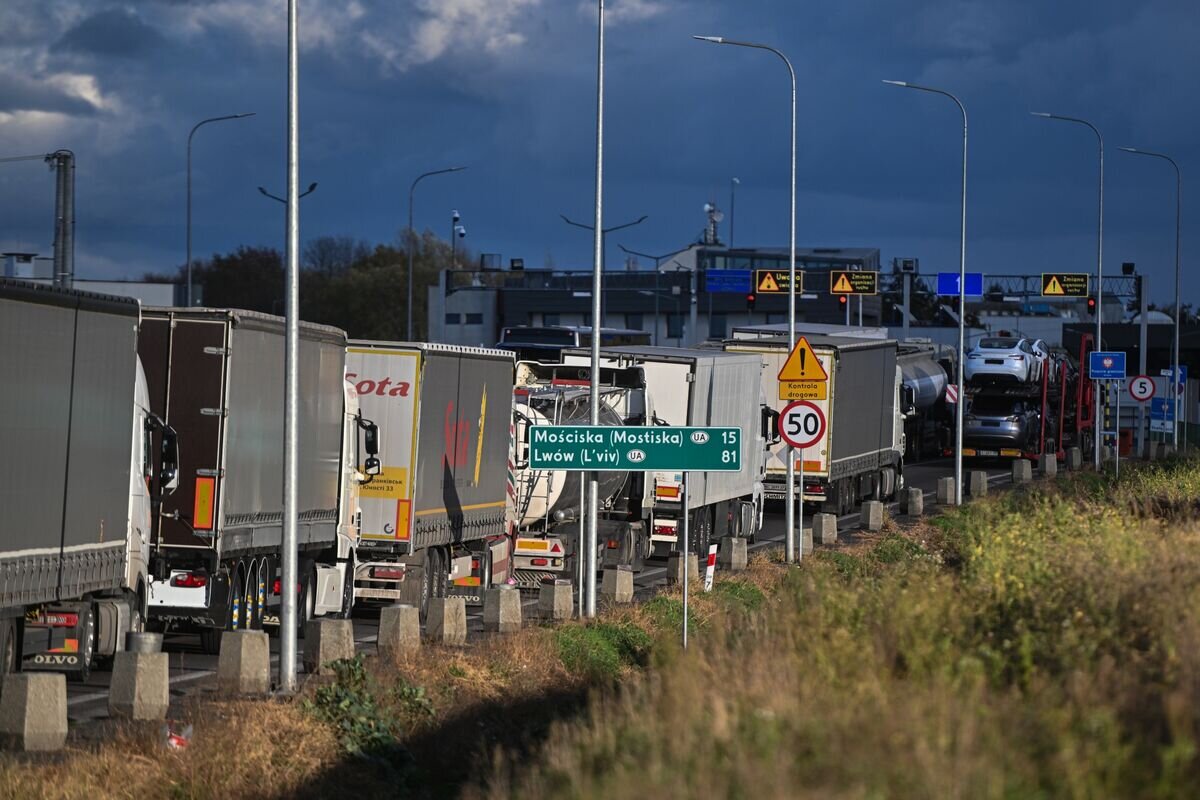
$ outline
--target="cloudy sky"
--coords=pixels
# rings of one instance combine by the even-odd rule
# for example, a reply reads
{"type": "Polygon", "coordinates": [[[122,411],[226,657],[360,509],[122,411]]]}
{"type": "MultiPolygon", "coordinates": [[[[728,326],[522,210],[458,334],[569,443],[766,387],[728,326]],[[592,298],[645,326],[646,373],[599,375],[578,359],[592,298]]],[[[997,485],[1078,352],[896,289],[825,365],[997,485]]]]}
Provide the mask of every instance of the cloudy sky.
{"type": "MultiPolygon", "coordinates": [[[[717,34],[772,43],[792,56],[800,82],[798,243],[802,246],[877,246],[885,256],[919,256],[925,272],[957,267],[960,127],[956,109],[947,99],[882,85],[883,77],[925,82],[958,93],[971,116],[968,264],[975,272],[1014,273],[1095,268],[1096,141],[1085,128],[1030,118],[1030,109],[1086,117],[1103,129],[1108,147],[1105,259],[1115,273],[1129,259],[1153,276],[1153,299],[1172,298],[1174,186],[1169,164],[1117,152],[1125,144],[1173,153],[1186,171],[1199,161],[1200,6],[1187,0],[609,0],[606,225],[650,215],[640,227],[610,236],[609,262],[619,264],[618,243],[647,253],[667,253],[699,235],[704,201],[728,206],[730,178],[737,176],[736,241],[747,246],[787,244],[787,76],[782,64],[766,53],[693,42],[690,33],[717,34]]],[[[588,222],[594,188],[595,3],[578,0],[301,0],[301,180],[321,185],[302,205],[302,238],[344,234],[373,241],[393,241],[406,219],[408,183],[422,171],[463,163],[469,171],[428,180],[418,191],[417,226],[448,231],[451,208],[462,211],[471,249],[567,268],[589,265],[590,234],[562,224],[560,213],[588,222]]],[[[253,110],[256,117],[202,128],[194,142],[194,251],[199,258],[244,244],[280,245],[284,207],[257,194],[257,186],[284,193],[285,0],[4,0],[0,5],[0,157],[70,148],[78,154],[77,267],[79,277],[131,277],[183,263],[185,248],[185,145],[190,126],[206,117],[253,110]]],[[[0,164],[0,250],[51,252],[54,180],[42,164],[0,164]]],[[[1200,227],[1185,206],[1185,255],[1200,227]]],[[[1200,292],[1200,282],[1185,281],[1185,298],[1200,292]]]]}

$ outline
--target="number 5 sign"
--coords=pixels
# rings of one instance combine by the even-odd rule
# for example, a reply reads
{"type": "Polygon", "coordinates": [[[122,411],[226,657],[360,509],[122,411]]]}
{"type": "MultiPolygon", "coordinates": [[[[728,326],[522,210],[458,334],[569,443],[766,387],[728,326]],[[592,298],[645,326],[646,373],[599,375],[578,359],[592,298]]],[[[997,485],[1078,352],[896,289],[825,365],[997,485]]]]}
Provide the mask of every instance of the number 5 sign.
{"type": "Polygon", "coordinates": [[[1148,376],[1144,375],[1134,377],[1130,380],[1128,388],[1131,396],[1135,401],[1141,402],[1145,402],[1151,399],[1155,394],[1155,385],[1152,379],[1148,376]]]}
{"type": "Polygon", "coordinates": [[[785,407],[779,417],[779,432],[785,442],[795,449],[805,449],[815,444],[825,435],[826,419],[820,408],[811,402],[800,400],[791,403],[785,407]]]}

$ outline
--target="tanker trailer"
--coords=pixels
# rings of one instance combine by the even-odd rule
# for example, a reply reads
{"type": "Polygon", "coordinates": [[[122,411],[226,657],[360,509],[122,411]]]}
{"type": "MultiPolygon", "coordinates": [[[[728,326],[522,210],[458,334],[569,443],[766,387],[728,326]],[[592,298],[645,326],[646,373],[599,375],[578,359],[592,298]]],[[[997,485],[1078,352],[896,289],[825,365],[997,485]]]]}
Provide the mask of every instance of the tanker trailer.
{"type": "MultiPolygon", "coordinates": [[[[543,425],[590,425],[591,409],[588,369],[584,367],[519,362],[514,397],[513,515],[517,531],[514,553],[514,569],[517,585],[534,590],[543,581],[561,578],[580,579],[577,557],[583,528],[585,472],[577,470],[533,470],[527,464],[532,429],[543,425]]],[[[649,542],[643,517],[646,504],[644,476],[639,472],[598,472],[598,564],[605,566],[628,565],[639,571],[648,551],[649,542]]],[[[603,426],[646,426],[653,415],[646,413],[645,379],[640,368],[601,369],[599,424],[603,426]]]]}
{"type": "Polygon", "coordinates": [[[941,453],[951,427],[951,411],[946,402],[946,387],[950,380],[945,365],[952,362],[953,356],[945,351],[949,349],[939,345],[905,343],[898,346],[897,363],[900,369],[904,391],[908,395],[907,412],[904,422],[907,461],[915,461],[927,454],[941,453]]]}

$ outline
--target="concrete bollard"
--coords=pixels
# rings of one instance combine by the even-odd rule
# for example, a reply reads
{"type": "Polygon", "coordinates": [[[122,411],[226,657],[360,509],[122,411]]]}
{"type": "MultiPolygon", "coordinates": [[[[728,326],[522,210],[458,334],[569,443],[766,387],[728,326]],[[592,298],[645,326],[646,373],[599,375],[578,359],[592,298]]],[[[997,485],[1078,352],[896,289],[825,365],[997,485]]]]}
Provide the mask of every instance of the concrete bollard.
{"type": "Polygon", "coordinates": [[[1011,482],[1015,485],[1020,485],[1032,481],[1032,463],[1025,459],[1017,459],[1012,462],[1011,469],[1011,482]]]}
{"type": "Polygon", "coordinates": [[[1162,448],[1162,443],[1158,442],[1150,442],[1147,446],[1147,459],[1153,461],[1161,459],[1163,455],[1162,448]]]}
{"type": "Polygon", "coordinates": [[[936,494],[936,501],[938,505],[953,505],[955,501],[955,479],[951,476],[937,479],[936,494]]]}
{"type": "Polygon", "coordinates": [[[1055,453],[1044,453],[1039,456],[1039,473],[1045,477],[1053,477],[1057,475],[1058,469],[1058,461],[1055,453]]]}
{"type": "Polygon", "coordinates": [[[0,744],[9,749],[28,751],[52,751],[62,749],[67,737],[67,703],[65,674],[40,672],[10,674],[4,677],[0,700],[0,744]]]}
{"type": "Polygon", "coordinates": [[[381,656],[392,659],[404,652],[409,652],[419,649],[421,642],[420,612],[418,607],[411,605],[397,604],[381,608],[377,645],[381,656]]]}
{"type": "Polygon", "coordinates": [[[1066,452],[1066,469],[1073,471],[1079,471],[1082,467],[1082,450],[1078,447],[1069,447],[1066,452]]]}
{"type": "Polygon", "coordinates": [[[165,718],[169,705],[169,671],[168,654],[160,652],[136,652],[124,651],[115,654],[110,685],[108,708],[111,716],[140,720],[157,720],[165,718]]]}
{"type": "Polygon", "coordinates": [[[544,619],[557,620],[570,620],[573,612],[573,596],[571,580],[555,580],[542,583],[539,592],[539,616],[544,619]]]}
{"type": "Polygon", "coordinates": [[[918,517],[923,514],[924,496],[924,492],[918,488],[907,488],[901,492],[900,496],[901,512],[912,517],[918,517]]]}
{"type": "Polygon", "coordinates": [[[347,619],[329,619],[321,618],[309,621],[305,627],[303,658],[304,669],[309,674],[329,675],[334,673],[329,662],[354,658],[355,653],[352,621],[347,619]]]}
{"type": "Polygon", "coordinates": [[[601,597],[610,602],[620,604],[633,603],[634,593],[633,572],[628,566],[622,565],[617,567],[605,569],[602,576],[601,597]]]}
{"type": "Polygon", "coordinates": [[[718,568],[732,572],[744,571],[748,565],[748,546],[747,539],[743,537],[723,537],[718,552],[718,568]]]}
{"type": "Polygon", "coordinates": [[[485,590],[483,601],[483,631],[505,634],[519,632],[522,626],[522,608],[520,590],[513,586],[505,585],[485,590]]]}
{"type": "Polygon", "coordinates": [[[150,632],[126,632],[125,650],[129,652],[142,653],[155,653],[162,652],[163,634],[150,632]]]}
{"type": "Polygon", "coordinates": [[[1104,463],[1113,460],[1113,450],[1111,446],[1103,445],[1101,448],[1101,462],[1104,463]]]}
{"type": "Polygon", "coordinates": [[[226,631],[221,635],[217,682],[219,691],[226,694],[241,695],[264,695],[270,692],[270,658],[268,633],[259,631],[226,631]]]}
{"type": "Polygon", "coordinates": [[[976,499],[986,496],[988,487],[988,477],[986,472],[981,470],[974,470],[969,473],[969,482],[968,484],[971,498],[976,499]]]}
{"type": "Polygon", "coordinates": [[[880,501],[865,501],[862,505],[860,511],[860,523],[862,528],[869,531],[877,531],[881,530],[883,523],[883,503],[880,501]]]}
{"type": "Polygon", "coordinates": [[[1162,458],[1169,458],[1174,456],[1175,452],[1175,447],[1171,444],[1163,443],[1162,448],[1162,458]]]}
{"type": "Polygon", "coordinates": [[[802,556],[810,555],[814,550],[814,541],[813,528],[810,526],[802,529],[801,542],[801,552],[802,556]]]}
{"type": "Polygon", "coordinates": [[[698,557],[694,554],[682,554],[678,552],[673,552],[668,556],[667,575],[667,586],[682,585],[684,564],[686,564],[688,579],[690,588],[696,586],[700,578],[698,563],[698,557]]]}
{"type": "Polygon", "coordinates": [[[813,518],[813,535],[815,539],[819,539],[823,545],[833,545],[838,543],[838,525],[836,515],[827,513],[818,513],[813,518]]]}
{"type": "Polygon", "coordinates": [[[446,597],[444,598],[432,598],[429,602],[429,607],[426,625],[426,635],[431,639],[446,645],[464,645],[467,637],[466,605],[464,597],[446,597]]]}

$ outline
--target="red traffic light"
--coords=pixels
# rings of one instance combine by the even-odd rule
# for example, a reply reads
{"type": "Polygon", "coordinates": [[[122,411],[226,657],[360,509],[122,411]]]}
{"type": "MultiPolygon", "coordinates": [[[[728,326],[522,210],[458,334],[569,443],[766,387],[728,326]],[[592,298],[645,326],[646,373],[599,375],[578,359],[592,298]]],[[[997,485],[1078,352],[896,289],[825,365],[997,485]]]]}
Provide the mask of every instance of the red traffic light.
{"type": "Polygon", "coordinates": [[[848,297],[845,295],[838,295],[838,301],[840,305],[845,306],[848,304],[848,297]]]}
{"type": "Polygon", "coordinates": [[[1087,310],[1089,314],[1094,314],[1096,310],[1097,303],[1095,297],[1087,297],[1087,310]]]}

